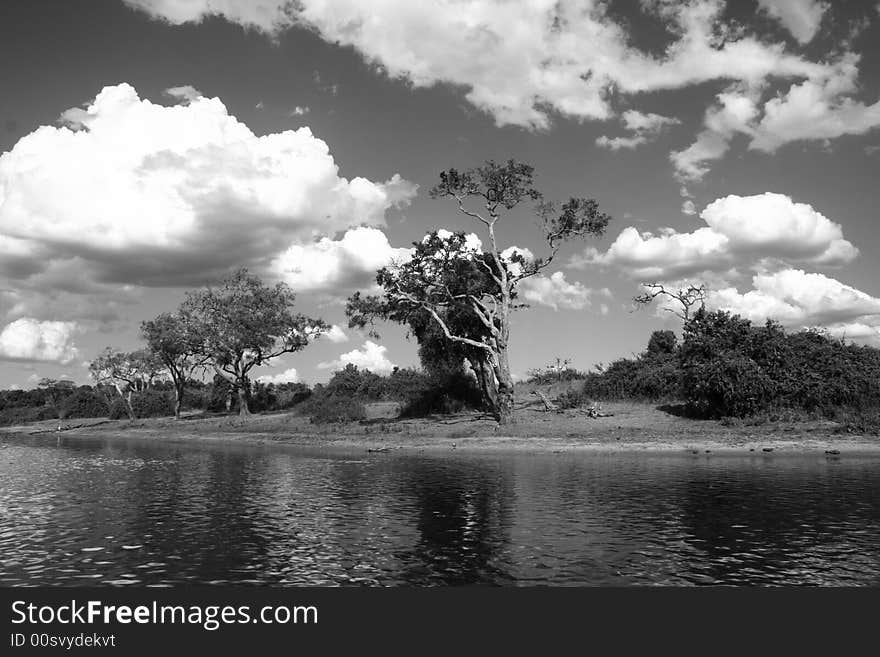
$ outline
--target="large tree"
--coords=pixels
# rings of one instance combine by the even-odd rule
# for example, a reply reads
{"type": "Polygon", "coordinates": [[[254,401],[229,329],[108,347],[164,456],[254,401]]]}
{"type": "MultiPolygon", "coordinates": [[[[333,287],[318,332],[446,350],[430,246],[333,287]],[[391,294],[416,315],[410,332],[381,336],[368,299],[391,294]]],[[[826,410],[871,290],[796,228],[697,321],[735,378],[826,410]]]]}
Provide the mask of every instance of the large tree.
{"type": "Polygon", "coordinates": [[[456,202],[458,211],[478,223],[486,240],[482,249],[468,248],[466,244],[454,251],[432,244],[437,236],[417,244],[413,257],[406,261],[380,270],[377,280],[384,290],[387,303],[422,309],[437,323],[447,340],[482,350],[497,387],[494,412],[500,424],[513,423],[514,383],[510,372],[509,355],[511,313],[517,306],[517,288],[520,282],[541,272],[552,263],[564,243],[574,238],[602,235],[610,219],[593,199],[574,197],[563,203],[545,201],[541,192],[534,187],[534,169],[530,165],[510,160],[504,165],[489,160],[483,166],[463,171],[452,169],[440,173],[440,183],[431,190],[430,197],[437,199],[450,199],[456,202]],[[521,252],[500,246],[497,232],[501,223],[520,203],[534,201],[534,213],[538,220],[548,254],[533,260],[525,258],[521,252]],[[446,318],[461,312],[473,315],[482,324],[483,332],[478,338],[457,331],[446,318]],[[469,281],[478,267],[483,273],[484,281],[465,289],[458,285],[462,268],[467,268],[469,281]]]}
{"type": "MultiPolygon", "coordinates": [[[[348,299],[346,310],[350,327],[363,329],[370,325],[370,335],[379,337],[374,325],[377,319],[405,324],[419,345],[419,356],[422,366],[430,373],[440,376],[463,371],[466,362],[476,377],[487,407],[494,410],[497,394],[496,385],[485,350],[466,343],[449,340],[431,314],[422,307],[395,296],[364,296],[358,292],[348,299]]],[[[440,274],[452,294],[475,294],[477,289],[488,288],[489,295],[497,291],[495,283],[475,260],[476,255],[468,245],[468,237],[462,232],[440,236],[435,230],[414,246],[415,257],[421,260],[442,261],[444,265],[440,274]]],[[[489,335],[486,327],[469,305],[459,304],[437,310],[446,326],[454,333],[478,342],[489,335]]],[[[377,278],[381,284],[387,271],[380,271],[377,278]]]]}
{"type": "Polygon", "coordinates": [[[240,416],[249,416],[250,379],[249,374],[253,367],[267,364],[272,359],[284,354],[301,350],[313,339],[330,328],[322,320],[310,318],[293,312],[295,294],[285,283],[279,283],[271,287],[264,284],[258,276],[251,274],[245,269],[239,269],[217,287],[188,292],[179,312],[189,331],[200,336],[202,354],[207,356],[214,371],[230,383],[238,395],[240,416]]]}
{"type": "Polygon", "coordinates": [[[91,376],[99,386],[111,386],[125,402],[128,415],[131,420],[135,419],[132,403],[132,393],[149,389],[162,368],[162,364],[153,353],[145,349],[128,352],[118,351],[108,347],[90,362],[89,368],[91,376]]]}
{"type": "Polygon", "coordinates": [[[204,340],[194,324],[189,323],[181,313],[162,313],[152,320],[144,321],[141,326],[141,334],[149,349],[162,364],[172,380],[175,392],[174,417],[180,419],[180,411],[186,383],[198,369],[205,366],[209,359],[203,350],[204,340]]]}

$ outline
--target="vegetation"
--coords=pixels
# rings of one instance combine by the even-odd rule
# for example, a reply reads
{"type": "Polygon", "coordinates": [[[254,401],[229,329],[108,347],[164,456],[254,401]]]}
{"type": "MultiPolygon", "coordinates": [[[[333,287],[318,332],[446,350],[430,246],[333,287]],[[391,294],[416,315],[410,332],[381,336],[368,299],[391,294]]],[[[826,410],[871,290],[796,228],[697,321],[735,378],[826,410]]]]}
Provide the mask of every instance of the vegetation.
{"type": "MultiPolygon", "coordinates": [[[[440,173],[440,182],[430,192],[431,197],[455,200],[460,213],[480,223],[488,242],[483,250],[470,243],[463,231],[446,238],[435,232],[415,244],[413,256],[405,262],[381,269],[376,280],[385,292],[382,300],[370,299],[366,305],[385,309],[375,314],[384,314],[400,321],[409,321],[408,311],[424,313],[434,321],[448,341],[469,347],[482,355],[470,364],[474,372],[486,367],[491,376],[492,387],[483,388],[499,425],[513,423],[514,383],[509,364],[511,313],[524,305],[517,301],[517,287],[522,281],[538,274],[550,265],[564,243],[572,239],[601,236],[611,218],[601,211],[596,200],[573,197],[561,204],[543,200],[543,194],[534,187],[534,168],[510,159],[505,165],[488,160],[484,166],[462,171],[451,169],[440,173]],[[549,250],[546,257],[530,260],[513,247],[501,248],[496,232],[503,217],[527,200],[535,203],[534,212],[541,226],[543,238],[549,250]]],[[[353,299],[350,304],[357,312],[359,299],[353,299]]]]}
{"type": "Polygon", "coordinates": [[[256,276],[249,274],[246,269],[240,269],[215,289],[209,288],[188,293],[180,309],[181,321],[191,337],[194,351],[203,356],[218,376],[225,378],[237,394],[240,416],[249,415],[249,401],[251,390],[249,374],[253,367],[264,365],[280,355],[298,351],[306,347],[309,341],[329,328],[322,320],[310,318],[293,312],[295,295],[286,284],[279,283],[272,287],[267,286],[256,276]]]}
{"type": "Polygon", "coordinates": [[[658,331],[652,335],[646,351],[632,359],[621,359],[587,375],[580,393],[580,399],[636,399],[658,401],[683,400],[689,415],[706,418],[744,418],[764,414],[793,412],[839,420],[859,431],[880,430],[880,349],[846,343],[816,330],[787,332],[777,323],[769,320],[764,326],[754,326],[749,320],[723,311],[708,312],[701,307],[686,321],[680,345],[671,331],[658,331]]]}

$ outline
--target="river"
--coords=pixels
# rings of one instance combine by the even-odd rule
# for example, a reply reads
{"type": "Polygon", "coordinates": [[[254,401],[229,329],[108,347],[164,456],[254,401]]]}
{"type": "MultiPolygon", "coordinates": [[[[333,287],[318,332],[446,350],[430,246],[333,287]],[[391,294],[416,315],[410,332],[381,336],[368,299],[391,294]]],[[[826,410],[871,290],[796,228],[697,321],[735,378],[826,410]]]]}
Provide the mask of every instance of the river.
{"type": "Polygon", "coordinates": [[[351,585],[743,585],[880,585],[880,458],[760,455],[746,457],[675,455],[518,454],[336,453],[272,446],[189,445],[93,438],[0,437],[0,586],[39,585],[170,586],[188,584],[351,585]]]}

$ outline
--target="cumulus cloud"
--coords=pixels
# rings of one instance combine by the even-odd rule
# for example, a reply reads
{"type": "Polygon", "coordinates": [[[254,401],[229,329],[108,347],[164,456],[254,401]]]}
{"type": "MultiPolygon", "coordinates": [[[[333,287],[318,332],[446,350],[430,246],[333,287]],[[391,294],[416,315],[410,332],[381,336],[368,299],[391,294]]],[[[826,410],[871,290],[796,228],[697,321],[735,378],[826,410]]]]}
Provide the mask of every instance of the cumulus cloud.
{"type": "Polygon", "coordinates": [[[695,215],[697,211],[695,205],[693,201],[689,199],[682,202],[681,213],[688,215],[695,215]]]}
{"type": "Polygon", "coordinates": [[[356,349],[342,354],[334,361],[318,363],[318,369],[328,369],[339,370],[350,364],[354,365],[361,369],[367,369],[377,374],[389,374],[396,366],[386,357],[387,347],[379,345],[367,339],[360,349],[356,349]]]}
{"type": "Polygon", "coordinates": [[[591,303],[590,299],[592,291],[580,282],[576,281],[572,283],[566,280],[563,272],[557,271],[550,276],[538,275],[524,280],[519,287],[524,300],[549,307],[556,311],[561,309],[572,310],[579,310],[589,307],[591,303]]]}
{"type": "Polygon", "coordinates": [[[313,243],[304,245],[294,244],[272,262],[270,269],[296,291],[305,292],[343,292],[368,288],[375,283],[377,270],[396,261],[409,259],[410,249],[392,247],[385,233],[378,229],[366,227],[359,227],[348,231],[338,240],[325,237],[313,243]]]}
{"type": "Polygon", "coordinates": [[[642,113],[636,110],[627,110],[622,114],[621,119],[624,127],[632,133],[630,137],[620,137],[610,138],[604,135],[597,138],[596,145],[615,151],[622,149],[633,149],[654,139],[667,127],[682,123],[678,119],[653,113],[642,113]]]}
{"type": "Polygon", "coordinates": [[[739,267],[755,267],[769,260],[791,263],[807,263],[832,266],[851,262],[858,254],[858,249],[843,237],[841,226],[827,218],[808,204],[795,202],[783,194],[766,193],[747,197],[732,195],[717,200],[706,207],[700,215],[707,225],[687,233],[681,233],[669,228],[661,229],[658,234],[639,232],[635,227],[626,227],[604,254],[589,248],[583,256],[575,257],[570,264],[575,267],[591,263],[616,266],[636,277],[651,280],[669,280],[705,272],[723,272],[739,267]]]}
{"type": "Polygon", "coordinates": [[[186,103],[190,103],[202,97],[203,95],[200,91],[191,85],[184,85],[175,87],[167,88],[164,92],[166,95],[180,102],[186,103]]]}
{"type": "Polygon", "coordinates": [[[305,242],[357,225],[383,225],[385,210],[406,205],[415,193],[415,186],[397,176],[384,183],[342,178],[326,144],[305,127],[259,137],[229,113],[219,99],[194,96],[188,103],[167,107],[142,99],[129,84],[105,87],[75,119],[77,128],[42,126],[19,141],[10,151],[0,155],[0,249],[14,254],[0,263],[0,274],[17,278],[29,275],[53,262],[78,260],[96,281],[154,286],[201,283],[236,265],[261,266],[295,242],[305,242]]]}
{"type": "Polygon", "coordinates": [[[51,321],[41,321],[25,317],[16,320],[6,325],[0,333],[0,359],[5,360],[51,362],[67,364],[76,359],[78,352],[73,343],[73,338],[79,329],[75,322],[51,321]]]}
{"type": "Polygon", "coordinates": [[[728,287],[710,291],[707,304],[714,308],[730,311],[758,323],[773,319],[788,327],[795,328],[825,327],[833,334],[857,340],[880,344],[880,299],[822,274],[805,272],[798,269],[785,269],[772,273],[756,274],[752,280],[752,289],[742,294],[735,287],[728,287]]]}
{"type": "Polygon", "coordinates": [[[827,67],[786,51],[783,43],[766,43],[756,36],[718,28],[725,4],[720,0],[703,0],[687,3],[645,2],[640,6],[663,20],[674,37],[662,57],[655,57],[633,46],[631,35],[607,14],[605,3],[594,1],[474,0],[456,3],[414,3],[403,0],[383,0],[379,2],[304,0],[293,4],[283,0],[126,0],[127,4],[173,24],[196,22],[209,15],[222,15],[228,20],[272,34],[295,25],[311,29],[329,43],[350,46],[392,78],[402,78],[419,88],[446,82],[466,89],[467,101],[493,116],[497,123],[545,129],[550,123],[549,111],[579,119],[606,119],[614,115],[609,99],[613,92],[628,94],[681,87],[721,79],[754,83],[771,77],[804,78],[817,75],[827,67]]]}
{"type": "Polygon", "coordinates": [[[716,96],[716,102],[706,110],[703,127],[691,145],[680,151],[673,151],[670,156],[679,179],[686,182],[701,180],[709,170],[709,162],[722,158],[728,152],[733,138],[740,133],[749,139],[749,149],[770,153],[791,142],[835,139],[842,136],[864,134],[880,126],[880,99],[871,105],[854,99],[852,95],[858,91],[858,57],[850,53],[844,56],[824,73],[791,85],[788,90],[762,102],[766,86],[734,84],[716,96]]]}
{"type": "Polygon", "coordinates": [[[802,44],[810,42],[819,30],[824,14],[831,7],[828,3],[811,0],[758,0],[759,6],[771,16],[776,19],[802,44]]]}
{"type": "Polygon", "coordinates": [[[300,379],[296,368],[290,368],[280,373],[275,375],[265,375],[257,377],[257,381],[266,384],[298,383],[300,379]]]}
{"type": "Polygon", "coordinates": [[[334,343],[344,343],[349,341],[349,337],[339,325],[332,325],[329,331],[321,335],[334,343]]]}

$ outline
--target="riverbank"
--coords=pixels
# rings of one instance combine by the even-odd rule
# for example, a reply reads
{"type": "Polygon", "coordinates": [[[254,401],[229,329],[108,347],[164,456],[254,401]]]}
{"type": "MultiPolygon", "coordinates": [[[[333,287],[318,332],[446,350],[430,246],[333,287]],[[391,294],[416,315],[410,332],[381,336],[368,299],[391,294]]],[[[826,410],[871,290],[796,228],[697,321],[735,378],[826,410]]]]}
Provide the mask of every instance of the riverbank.
{"type": "Polygon", "coordinates": [[[213,442],[255,444],[278,444],[317,448],[361,449],[374,452],[407,451],[450,451],[554,453],[576,451],[612,453],[645,452],[712,454],[771,454],[836,453],[880,455],[880,437],[846,433],[834,421],[742,423],[735,426],[715,421],[686,419],[651,404],[623,402],[603,404],[602,410],[610,416],[593,418],[576,411],[557,413],[539,411],[534,405],[524,405],[518,412],[518,424],[501,428],[488,416],[472,413],[414,419],[394,418],[394,405],[373,405],[367,422],[317,426],[294,412],[257,415],[246,418],[212,415],[190,415],[178,421],[163,418],[130,421],[98,419],[64,422],[59,432],[57,421],[2,428],[0,432],[19,436],[30,435],[138,439],[168,442],[213,442]]]}

